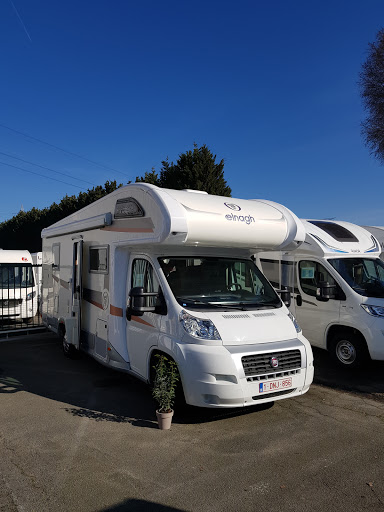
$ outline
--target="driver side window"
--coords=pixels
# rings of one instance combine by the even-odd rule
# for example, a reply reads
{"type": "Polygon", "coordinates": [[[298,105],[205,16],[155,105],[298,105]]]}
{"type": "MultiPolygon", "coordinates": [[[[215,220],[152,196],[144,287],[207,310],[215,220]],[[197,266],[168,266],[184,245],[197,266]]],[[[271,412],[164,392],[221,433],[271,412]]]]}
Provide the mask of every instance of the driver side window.
{"type": "MultiPolygon", "coordinates": [[[[151,263],[147,260],[143,259],[135,259],[132,266],[131,288],[142,287],[145,293],[159,293],[159,296],[162,296],[162,291],[156,274],[151,263]]],[[[162,303],[159,297],[145,297],[145,306],[150,307],[156,306],[160,308],[162,303]]]]}
{"type": "Polygon", "coordinates": [[[299,262],[299,279],[301,288],[303,292],[311,296],[316,297],[316,291],[321,281],[327,282],[331,285],[337,284],[333,278],[325,268],[324,266],[317,262],[308,260],[303,260],[299,262]]]}

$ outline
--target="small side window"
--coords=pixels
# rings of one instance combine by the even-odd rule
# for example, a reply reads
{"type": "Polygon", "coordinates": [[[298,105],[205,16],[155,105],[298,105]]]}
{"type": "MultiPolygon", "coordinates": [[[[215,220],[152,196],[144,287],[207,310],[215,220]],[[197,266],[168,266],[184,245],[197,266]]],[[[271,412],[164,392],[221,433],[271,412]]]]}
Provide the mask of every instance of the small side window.
{"type": "Polygon", "coordinates": [[[97,273],[104,273],[104,274],[108,273],[108,247],[91,247],[89,250],[89,271],[97,273]]]}
{"type": "Polygon", "coordinates": [[[60,244],[53,244],[52,248],[53,258],[53,268],[57,270],[59,270],[60,266],[60,244]]]}

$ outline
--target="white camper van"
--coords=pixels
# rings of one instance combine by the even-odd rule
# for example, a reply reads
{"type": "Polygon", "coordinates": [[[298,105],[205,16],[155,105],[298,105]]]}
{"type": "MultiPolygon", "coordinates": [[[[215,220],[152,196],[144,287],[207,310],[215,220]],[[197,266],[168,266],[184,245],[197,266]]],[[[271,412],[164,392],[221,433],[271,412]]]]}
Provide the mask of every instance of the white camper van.
{"type": "Polygon", "coordinates": [[[151,382],[155,355],[163,352],[177,363],[186,403],[206,407],[239,407],[300,395],[307,391],[313,379],[313,358],[310,345],[281,299],[250,258],[257,250],[295,247],[305,239],[301,222],[283,206],[266,201],[250,201],[209,195],[203,192],[167,190],[141,183],[123,187],[57,223],[43,230],[43,322],[62,337],[64,352],[69,355],[81,349],[103,364],[129,373],[147,382],[151,382]]]}
{"type": "Polygon", "coordinates": [[[29,322],[36,316],[38,307],[36,279],[32,263],[31,254],[26,250],[0,250],[0,318],[2,321],[9,320],[15,320],[29,322]]]}
{"type": "Polygon", "coordinates": [[[379,258],[381,250],[375,237],[362,227],[350,223],[338,221],[308,220],[303,222],[307,233],[305,241],[301,246],[290,252],[283,251],[261,252],[257,254],[257,263],[274,287],[288,287],[294,299],[290,307],[305,335],[313,346],[328,349],[336,361],[346,367],[357,367],[367,359],[384,360],[384,263],[379,258]]]}

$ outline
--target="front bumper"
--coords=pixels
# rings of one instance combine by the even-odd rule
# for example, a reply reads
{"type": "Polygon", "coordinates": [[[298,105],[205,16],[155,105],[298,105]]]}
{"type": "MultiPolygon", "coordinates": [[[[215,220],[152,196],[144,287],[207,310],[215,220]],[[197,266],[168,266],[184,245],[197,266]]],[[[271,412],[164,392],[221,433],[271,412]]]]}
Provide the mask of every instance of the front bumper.
{"type": "Polygon", "coordinates": [[[297,339],[280,342],[237,346],[212,346],[192,344],[178,344],[178,349],[183,355],[183,360],[178,362],[186,401],[191,405],[214,408],[241,407],[255,405],[304,394],[308,390],[313,379],[314,372],[312,351],[308,342],[297,339]],[[254,374],[245,371],[242,359],[244,356],[265,355],[267,359],[271,353],[279,355],[294,350],[300,350],[300,363],[293,368],[269,368],[265,371],[255,370],[254,374]],[[287,387],[271,391],[271,383],[288,379],[291,384],[287,387]],[[262,391],[267,387],[268,391],[262,391]]]}

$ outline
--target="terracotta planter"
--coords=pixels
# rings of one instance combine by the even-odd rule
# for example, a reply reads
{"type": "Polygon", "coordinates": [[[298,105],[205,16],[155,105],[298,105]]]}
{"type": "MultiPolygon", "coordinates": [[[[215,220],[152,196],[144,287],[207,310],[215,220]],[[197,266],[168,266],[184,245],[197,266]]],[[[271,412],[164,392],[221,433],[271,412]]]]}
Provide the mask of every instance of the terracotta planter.
{"type": "Polygon", "coordinates": [[[174,412],[172,409],[170,412],[160,412],[156,409],[156,414],[157,416],[159,429],[166,430],[166,429],[170,429],[174,412]]]}

